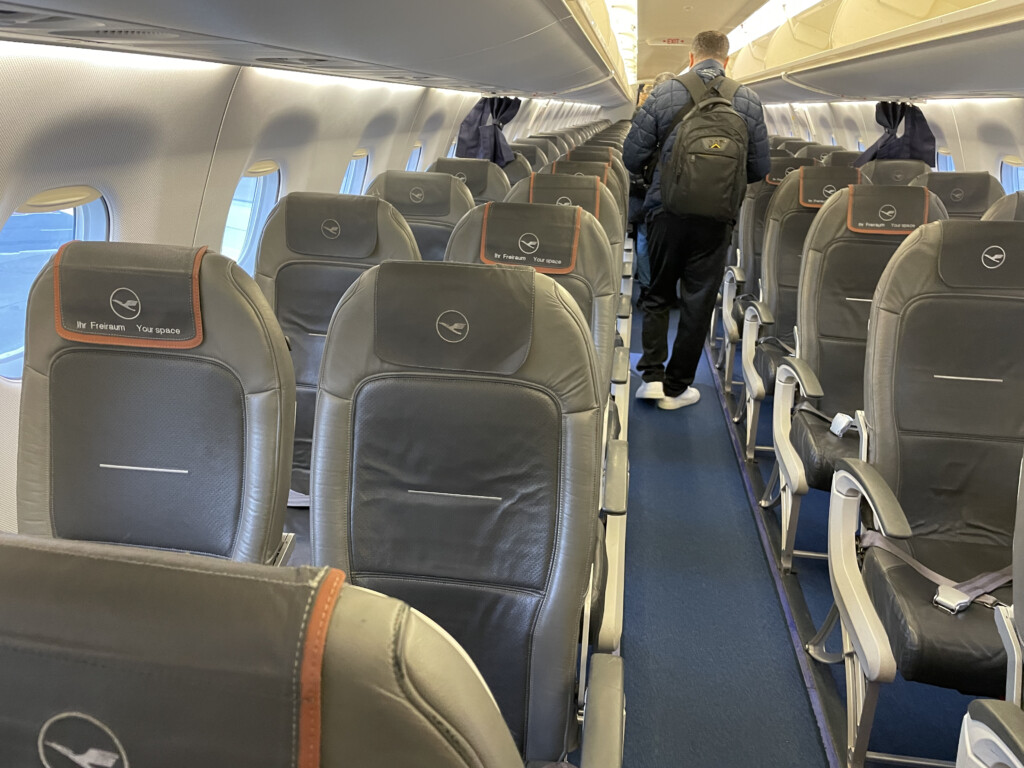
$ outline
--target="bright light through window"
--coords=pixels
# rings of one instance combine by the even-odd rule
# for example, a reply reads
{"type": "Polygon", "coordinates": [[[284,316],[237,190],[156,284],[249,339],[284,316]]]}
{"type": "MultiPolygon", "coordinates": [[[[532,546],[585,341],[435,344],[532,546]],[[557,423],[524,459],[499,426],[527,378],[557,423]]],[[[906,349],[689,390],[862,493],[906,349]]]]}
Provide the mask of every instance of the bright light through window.
{"type": "Polygon", "coordinates": [[[100,197],[86,204],[61,210],[12,214],[0,231],[0,376],[15,379],[21,378],[23,365],[26,312],[29,290],[37,275],[62,244],[72,240],[108,240],[109,223],[106,206],[100,197]]]}
{"type": "Polygon", "coordinates": [[[453,140],[449,148],[447,155],[448,158],[454,158],[455,156],[457,145],[457,140],[453,140]]]}
{"type": "Polygon", "coordinates": [[[956,170],[954,159],[950,151],[940,149],[937,154],[937,170],[941,172],[952,172],[956,170]]]}
{"type": "Polygon", "coordinates": [[[405,170],[409,172],[414,172],[419,170],[419,167],[423,149],[421,144],[416,144],[413,149],[408,159],[405,170]]]}
{"type": "Polygon", "coordinates": [[[280,188],[280,169],[259,176],[245,175],[240,179],[232,198],[220,251],[224,255],[238,262],[251,275],[254,268],[257,248],[263,225],[278,200],[280,188]]]}
{"type": "Polygon", "coordinates": [[[364,150],[358,150],[353,156],[347,167],[340,191],[341,194],[348,194],[357,195],[362,194],[368,166],[368,153],[364,150]]]}
{"type": "Polygon", "coordinates": [[[1007,157],[1000,163],[1000,179],[1004,189],[1007,194],[1012,194],[1018,191],[1024,190],[1024,161],[1016,157],[1007,157]]]}
{"type": "Polygon", "coordinates": [[[735,52],[749,43],[772,31],[789,19],[817,4],[821,0],[769,0],[734,29],[728,33],[731,48],[730,53],[735,52]]]}

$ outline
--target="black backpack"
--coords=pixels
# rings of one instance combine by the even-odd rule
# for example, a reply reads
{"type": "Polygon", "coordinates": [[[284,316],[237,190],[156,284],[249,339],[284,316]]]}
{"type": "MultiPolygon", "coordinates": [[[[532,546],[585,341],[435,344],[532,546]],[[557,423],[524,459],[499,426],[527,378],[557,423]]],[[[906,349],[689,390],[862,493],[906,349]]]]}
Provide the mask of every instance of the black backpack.
{"type": "Polygon", "coordinates": [[[749,138],[746,121],[731,105],[739,86],[736,81],[720,76],[706,84],[695,71],[676,78],[691,94],[691,103],[676,115],[666,137],[678,126],[678,132],[670,154],[661,164],[661,196],[664,209],[678,216],[693,215],[730,223],[735,222],[746,190],[746,164],[749,138]]]}

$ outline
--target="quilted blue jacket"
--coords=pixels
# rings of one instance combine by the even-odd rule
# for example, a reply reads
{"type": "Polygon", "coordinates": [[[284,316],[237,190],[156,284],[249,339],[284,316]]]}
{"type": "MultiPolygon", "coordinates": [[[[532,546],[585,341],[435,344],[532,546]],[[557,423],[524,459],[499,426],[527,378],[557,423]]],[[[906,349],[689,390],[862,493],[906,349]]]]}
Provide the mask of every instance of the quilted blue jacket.
{"type": "MultiPolygon", "coordinates": [[[[691,101],[690,94],[679,81],[672,79],[657,86],[634,116],[623,150],[623,161],[629,171],[638,174],[655,151],[659,140],[665,136],[676,114],[691,101]]],[[[733,106],[747,123],[749,140],[747,164],[747,183],[762,180],[770,170],[770,160],[768,134],[763,115],[763,109],[757,94],[742,85],[735,95],[733,106]]],[[[644,212],[648,214],[661,208],[660,163],[644,202],[644,212]]],[[[723,67],[712,58],[695,64],[694,70],[707,82],[724,73],[723,67]]],[[[662,150],[663,160],[671,151],[676,131],[664,143],[662,150]]]]}

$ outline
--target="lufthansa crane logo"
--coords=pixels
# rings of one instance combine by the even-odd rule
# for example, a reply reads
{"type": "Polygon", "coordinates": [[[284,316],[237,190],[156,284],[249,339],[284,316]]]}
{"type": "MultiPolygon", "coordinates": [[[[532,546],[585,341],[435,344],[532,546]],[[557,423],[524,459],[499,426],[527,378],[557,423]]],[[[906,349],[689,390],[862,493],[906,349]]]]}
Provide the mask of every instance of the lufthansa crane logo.
{"type": "Polygon", "coordinates": [[[535,234],[527,232],[521,235],[518,241],[519,248],[525,255],[532,255],[536,253],[539,247],[539,239],[535,234]]]}
{"type": "Polygon", "coordinates": [[[469,325],[468,320],[465,315],[456,310],[447,310],[439,315],[436,321],[436,330],[440,338],[447,343],[459,343],[463,341],[467,338],[469,331],[469,325]]]}
{"type": "Polygon", "coordinates": [[[950,197],[951,201],[956,202],[960,202],[964,200],[965,194],[964,190],[958,188],[954,188],[950,193],[950,197]]]}
{"type": "Polygon", "coordinates": [[[981,258],[983,266],[989,269],[995,269],[1000,267],[1005,263],[1006,257],[1006,252],[1001,246],[993,245],[985,249],[982,254],[981,258]]]}
{"type": "Polygon", "coordinates": [[[56,715],[45,723],[40,730],[37,743],[39,757],[45,768],[123,768],[129,768],[127,756],[123,746],[110,728],[91,716],[77,712],[68,712],[56,715]]]}
{"type": "Polygon", "coordinates": [[[561,196],[556,199],[556,204],[562,206],[573,206],[573,201],[569,197],[565,196],[561,196]]]}
{"type": "Polygon", "coordinates": [[[897,214],[897,210],[896,207],[890,204],[886,204],[881,207],[878,212],[878,217],[885,222],[890,222],[894,220],[897,214]]]}
{"type": "Polygon", "coordinates": [[[795,169],[794,167],[786,167],[784,175],[788,175],[796,170],[795,169]]]}
{"type": "Polygon", "coordinates": [[[141,302],[137,294],[132,290],[125,287],[116,289],[111,295],[109,302],[112,311],[119,317],[125,320],[133,320],[137,318],[141,312],[141,302]]]}
{"type": "Polygon", "coordinates": [[[823,187],[823,193],[826,198],[831,196],[837,191],[835,185],[830,184],[823,187]]]}
{"type": "Polygon", "coordinates": [[[326,239],[333,240],[338,238],[341,233],[341,228],[339,222],[333,219],[325,219],[321,225],[321,233],[326,239]]]}
{"type": "Polygon", "coordinates": [[[464,183],[466,183],[467,179],[466,173],[460,172],[455,173],[455,178],[464,183]]]}
{"type": "Polygon", "coordinates": [[[896,182],[901,182],[904,178],[904,173],[897,171],[892,174],[892,180],[896,182]]]}
{"type": "Polygon", "coordinates": [[[418,187],[413,187],[409,193],[410,200],[415,204],[419,204],[423,202],[425,194],[422,188],[418,187]]]}

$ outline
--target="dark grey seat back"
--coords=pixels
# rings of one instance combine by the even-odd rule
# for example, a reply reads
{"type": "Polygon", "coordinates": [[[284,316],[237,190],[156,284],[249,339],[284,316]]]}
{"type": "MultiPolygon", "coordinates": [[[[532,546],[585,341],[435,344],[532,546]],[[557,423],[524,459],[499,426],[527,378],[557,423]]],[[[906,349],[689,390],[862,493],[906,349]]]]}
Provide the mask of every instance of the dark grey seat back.
{"type": "Polygon", "coordinates": [[[906,159],[884,159],[870,161],[861,166],[862,174],[870,183],[881,186],[888,185],[909,185],[915,178],[931,170],[927,163],[920,160],[906,159]]]}
{"type": "Polygon", "coordinates": [[[503,200],[510,188],[508,179],[501,167],[489,160],[461,158],[438,158],[427,170],[431,172],[447,173],[454,176],[466,185],[478,205],[485,202],[503,200]]]}
{"type": "Polygon", "coordinates": [[[799,150],[814,143],[810,141],[788,137],[778,144],[778,148],[785,149],[795,155],[799,150]]]}
{"type": "Polygon", "coordinates": [[[394,206],[410,227],[422,259],[437,261],[442,260],[452,230],[457,222],[476,204],[466,185],[450,174],[421,172],[387,171],[375,177],[366,191],[366,195],[379,197],[394,206]]]}
{"type": "Polygon", "coordinates": [[[473,211],[460,222],[453,233],[446,256],[447,261],[469,264],[526,265],[552,277],[573,297],[587,321],[596,351],[599,382],[610,383],[622,261],[616,262],[605,231],[596,218],[579,206],[509,202],[489,204],[473,211]]]}
{"type": "Polygon", "coordinates": [[[999,220],[1015,220],[1019,221],[1024,220],[1024,192],[1019,191],[1007,195],[994,202],[982,217],[982,221],[999,220]]]}
{"type": "Polygon", "coordinates": [[[613,171],[610,163],[602,161],[580,161],[558,160],[541,169],[541,173],[562,174],[580,176],[597,176],[610,189],[620,215],[621,225],[624,232],[626,228],[626,221],[625,217],[628,210],[628,184],[623,186],[613,171]]]}
{"type": "Polygon", "coordinates": [[[926,187],[937,195],[943,203],[950,219],[980,220],[991,205],[1004,196],[1004,191],[998,180],[987,172],[926,172],[912,181],[910,185],[926,187]]]}
{"type": "Polygon", "coordinates": [[[813,159],[820,164],[824,164],[825,159],[833,152],[842,150],[844,148],[832,145],[813,143],[802,147],[794,153],[796,157],[813,159]]]}
{"type": "Polygon", "coordinates": [[[847,150],[838,149],[826,155],[822,163],[827,166],[851,166],[861,156],[862,152],[847,150]]]}
{"type": "Polygon", "coordinates": [[[814,165],[814,160],[809,158],[783,157],[773,157],[771,161],[771,168],[765,179],[748,185],[741,207],[738,222],[741,263],[747,282],[745,293],[756,295],[758,282],[761,276],[761,262],[764,234],[765,219],[769,204],[776,190],[785,178],[801,167],[814,165]]]}
{"type": "Polygon", "coordinates": [[[289,342],[296,378],[296,422],[291,487],[302,493],[308,493],[310,457],[315,409],[316,388],[325,336],[333,309],[350,285],[367,269],[386,260],[419,260],[420,256],[413,233],[403,217],[390,203],[376,197],[311,193],[291,193],[281,200],[268,217],[260,242],[256,260],[255,279],[269,302],[289,342]]]}
{"type": "Polygon", "coordinates": [[[846,167],[803,167],[785,177],[771,198],[765,218],[761,276],[762,298],[776,320],[771,334],[789,343],[793,342],[793,329],[797,321],[797,299],[804,244],[806,236],[815,217],[829,197],[850,185],[861,182],[859,170],[846,167]]]}
{"type": "Polygon", "coordinates": [[[553,143],[558,148],[558,157],[564,156],[571,148],[569,141],[563,136],[554,132],[546,132],[544,133],[534,134],[534,137],[547,139],[553,143]]]}
{"type": "Polygon", "coordinates": [[[274,568],[159,552],[132,552],[114,546],[0,537],[0,690],[0,764],[11,766],[47,765],[133,766],[186,765],[195,768],[307,766],[318,768],[392,768],[397,765],[449,768],[470,754],[481,768],[522,768],[522,762],[491,694],[464,652],[434,622],[397,600],[344,583],[342,573],[325,568],[274,568]]]}
{"type": "Polygon", "coordinates": [[[598,219],[607,236],[612,249],[613,259],[621,253],[624,238],[617,206],[610,190],[595,176],[572,176],[565,174],[531,174],[529,178],[515,184],[504,202],[517,203],[537,203],[568,206],[578,205],[598,219]]]}
{"type": "Polygon", "coordinates": [[[947,217],[941,203],[934,194],[920,187],[861,185],[840,190],[829,198],[816,215],[806,237],[799,281],[797,317],[800,355],[817,374],[825,394],[816,405],[827,413],[845,412],[850,414],[863,407],[864,355],[872,298],[879,278],[892,255],[909,233],[926,223],[947,217]]]}
{"type": "Polygon", "coordinates": [[[770,148],[775,149],[780,148],[783,143],[793,138],[779,135],[769,135],[769,142],[770,148]]]}
{"type": "Polygon", "coordinates": [[[266,562],[280,545],[287,494],[295,403],[295,381],[285,339],[256,283],[233,261],[204,249],[138,244],[73,242],[63,247],[41,272],[29,294],[20,422],[17,487],[19,531],[25,534],[187,551],[238,560],[266,562]]]}
{"type": "Polygon", "coordinates": [[[778,157],[794,157],[793,153],[781,148],[771,148],[769,151],[769,156],[773,158],[778,157]]]}
{"type": "Polygon", "coordinates": [[[535,136],[516,139],[516,144],[531,144],[541,149],[547,159],[548,162],[552,162],[557,159],[563,154],[554,141],[544,137],[535,136]]]}
{"type": "Polygon", "coordinates": [[[522,154],[530,164],[531,170],[535,172],[539,170],[550,161],[542,148],[537,144],[529,143],[522,141],[510,142],[510,147],[516,152],[522,154]]]}
{"type": "Polygon", "coordinates": [[[580,146],[569,151],[566,156],[567,161],[598,161],[611,163],[613,172],[619,181],[621,188],[629,190],[629,174],[624,165],[622,159],[621,151],[610,147],[586,147],[580,146]]]}
{"type": "Polygon", "coordinates": [[[581,616],[596,537],[603,389],[598,386],[593,348],[585,320],[570,295],[554,281],[528,268],[422,262],[385,264],[364,274],[340,303],[330,326],[320,384],[313,469],[312,540],[315,563],[343,567],[353,583],[398,597],[437,621],[467,650],[493,692],[517,744],[527,760],[556,761],[573,747],[576,729],[573,696],[581,616]]]}
{"type": "Polygon", "coordinates": [[[510,185],[513,186],[521,180],[529,176],[533,171],[531,164],[521,152],[514,152],[515,159],[506,165],[502,169],[505,173],[510,185]]]}

